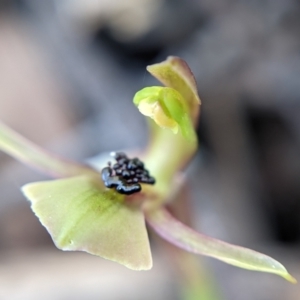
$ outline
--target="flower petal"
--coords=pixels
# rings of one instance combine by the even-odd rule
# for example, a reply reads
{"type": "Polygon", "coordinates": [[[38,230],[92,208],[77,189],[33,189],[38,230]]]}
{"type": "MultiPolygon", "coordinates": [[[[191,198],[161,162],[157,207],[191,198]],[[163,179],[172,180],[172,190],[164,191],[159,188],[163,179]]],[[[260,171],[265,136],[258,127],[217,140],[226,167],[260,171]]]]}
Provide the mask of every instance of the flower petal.
{"type": "Polygon", "coordinates": [[[146,213],[146,220],[156,232],[166,240],[181,248],[193,253],[209,256],[238,267],[257,271],[273,273],[283,277],[293,283],[297,282],[287,271],[282,264],[268,256],[249,249],[233,245],[204,235],[197,232],[175,219],[167,210],[162,208],[146,213]]]}
{"type": "Polygon", "coordinates": [[[194,122],[196,122],[198,117],[199,111],[200,99],[198,95],[197,87],[196,82],[194,76],[189,67],[185,61],[178,57],[173,56],[169,56],[166,60],[160,63],[154,64],[147,67],[147,70],[155,77],[165,85],[165,86],[170,87],[178,91],[183,97],[186,101],[188,105],[190,113],[194,122]]]}
{"type": "Polygon", "coordinates": [[[26,164],[43,172],[44,173],[49,174],[55,177],[69,177],[78,175],[87,174],[97,176],[97,172],[91,168],[85,165],[70,161],[61,158],[56,155],[50,153],[31,142],[0,122],[0,149],[15,158],[26,164]]]}
{"type": "Polygon", "coordinates": [[[151,87],[147,87],[137,92],[134,97],[133,102],[137,106],[141,113],[153,119],[159,127],[164,128],[171,129],[173,134],[177,134],[179,128],[181,134],[186,140],[192,144],[197,144],[197,139],[186,101],[179,92],[172,88],[155,86],[151,87]]]}
{"type": "Polygon", "coordinates": [[[63,250],[72,251],[78,250],[87,252],[120,263],[131,269],[138,270],[146,270],[152,268],[152,261],[148,238],[143,214],[137,206],[129,205],[124,202],[125,197],[110,189],[106,189],[101,183],[87,176],[82,176],[63,179],[33,183],[25,185],[22,189],[25,195],[32,203],[32,209],[51,235],[53,240],[57,247],[63,250]]]}
{"type": "Polygon", "coordinates": [[[157,180],[156,189],[161,194],[161,199],[165,199],[166,197],[175,173],[183,169],[193,156],[197,148],[197,136],[194,127],[197,121],[200,107],[200,100],[197,93],[196,83],[193,75],[186,62],[178,57],[168,57],[168,59],[160,63],[148,66],[147,70],[168,87],[151,87],[145,88],[135,94],[133,102],[143,114],[151,118],[148,120],[150,131],[150,141],[144,159],[147,167],[157,180]]]}

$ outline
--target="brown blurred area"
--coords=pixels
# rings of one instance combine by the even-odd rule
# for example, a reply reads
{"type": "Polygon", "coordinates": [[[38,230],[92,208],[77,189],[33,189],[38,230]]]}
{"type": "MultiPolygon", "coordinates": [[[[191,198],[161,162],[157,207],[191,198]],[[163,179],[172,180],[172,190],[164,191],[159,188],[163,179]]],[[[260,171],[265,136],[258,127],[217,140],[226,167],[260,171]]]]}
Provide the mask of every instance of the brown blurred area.
{"type": "MultiPolygon", "coordinates": [[[[145,71],[146,65],[164,60],[169,55],[177,55],[186,60],[195,74],[202,103],[201,119],[198,130],[201,148],[188,171],[194,208],[195,227],[206,234],[268,254],[281,262],[300,281],[300,37],[300,2],[295,0],[122,0],[52,0],[48,1],[28,0],[0,1],[0,120],[43,147],[74,159],[83,160],[105,151],[143,147],[147,140],[147,130],[144,120],[131,103],[134,93],[144,86],[158,84],[145,71]]],[[[87,254],[65,253],[55,249],[50,238],[31,211],[28,203],[21,194],[20,187],[25,183],[47,179],[44,175],[38,174],[0,152],[0,299],[151,299],[181,299],[172,271],[154,242],[154,268],[151,272],[138,273],[87,254]]],[[[219,262],[206,259],[223,299],[238,300],[294,300],[299,299],[300,289],[272,275],[256,273],[231,267],[219,262]]]]}

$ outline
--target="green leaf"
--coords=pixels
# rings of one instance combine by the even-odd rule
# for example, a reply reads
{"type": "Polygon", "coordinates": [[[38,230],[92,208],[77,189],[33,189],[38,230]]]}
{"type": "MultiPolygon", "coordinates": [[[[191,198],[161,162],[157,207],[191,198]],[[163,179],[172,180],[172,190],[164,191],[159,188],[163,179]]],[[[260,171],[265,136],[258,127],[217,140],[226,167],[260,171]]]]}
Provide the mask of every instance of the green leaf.
{"type": "Polygon", "coordinates": [[[79,175],[88,174],[92,176],[98,176],[96,171],[89,167],[84,165],[61,158],[56,155],[50,153],[31,142],[0,122],[0,149],[15,158],[26,164],[43,172],[44,173],[49,174],[55,177],[69,177],[79,175]]]}
{"type": "Polygon", "coordinates": [[[278,275],[295,284],[297,280],[290,275],[282,264],[270,257],[252,250],[234,245],[206,236],[195,231],[177,220],[164,208],[159,209],[147,212],[146,217],[147,221],[156,232],[166,240],[175,245],[190,252],[215,258],[227,263],[238,267],[257,271],[273,273],[278,275]]]}
{"type": "Polygon", "coordinates": [[[110,189],[105,188],[101,182],[87,176],[69,178],[28,184],[22,188],[25,195],[32,203],[32,209],[51,235],[56,246],[60,249],[70,251],[81,250],[120,263],[131,269],[138,270],[146,270],[152,268],[152,261],[148,238],[143,214],[138,206],[125,203],[125,197],[110,189]]]}

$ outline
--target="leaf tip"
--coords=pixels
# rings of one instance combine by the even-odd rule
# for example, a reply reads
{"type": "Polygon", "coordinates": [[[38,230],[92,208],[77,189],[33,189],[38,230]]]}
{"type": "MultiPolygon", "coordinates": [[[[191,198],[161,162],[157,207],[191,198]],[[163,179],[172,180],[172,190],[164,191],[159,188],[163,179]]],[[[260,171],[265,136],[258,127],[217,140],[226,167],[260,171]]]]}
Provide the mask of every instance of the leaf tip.
{"type": "Polygon", "coordinates": [[[24,196],[30,201],[30,193],[31,187],[33,183],[28,183],[26,184],[21,187],[21,191],[24,196]]]}
{"type": "Polygon", "coordinates": [[[290,282],[294,284],[297,284],[297,279],[295,278],[287,272],[286,273],[281,275],[283,278],[290,282]]]}
{"type": "Polygon", "coordinates": [[[152,269],[153,265],[152,260],[150,261],[146,264],[140,267],[141,268],[136,268],[137,271],[148,271],[152,269]]]}

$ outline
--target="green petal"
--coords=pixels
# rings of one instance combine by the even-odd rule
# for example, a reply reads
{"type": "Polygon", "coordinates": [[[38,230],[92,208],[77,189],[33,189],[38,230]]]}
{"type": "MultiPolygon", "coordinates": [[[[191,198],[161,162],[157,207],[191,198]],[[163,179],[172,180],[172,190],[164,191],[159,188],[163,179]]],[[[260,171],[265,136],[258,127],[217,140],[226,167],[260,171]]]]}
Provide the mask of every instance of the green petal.
{"type": "Polygon", "coordinates": [[[237,246],[206,236],[195,231],[177,220],[165,209],[158,209],[147,213],[146,218],[147,221],[159,235],[168,241],[181,248],[193,253],[209,256],[238,267],[257,271],[273,273],[278,275],[295,284],[297,280],[290,275],[282,264],[268,256],[249,249],[237,246]]]}
{"type": "Polygon", "coordinates": [[[56,246],[60,249],[70,251],[80,250],[120,263],[131,269],[138,270],[146,270],[152,268],[152,261],[148,238],[143,215],[139,207],[133,205],[125,204],[125,197],[110,189],[106,189],[100,182],[86,176],[33,183],[25,185],[22,189],[25,195],[32,203],[31,208],[49,232],[56,246]]]}
{"type": "Polygon", "coordinates": [[[149,117],[150,139],[144,158],[147,167],[156,179],[156,184],[155,189],[161,195],[161,199],[165,199],[169,191],[170,185],[176,172],[181,171],[193,156],[197,148],[197,136],[193,126],[196,124],[200,106],[200,100],[198,96],[194,77],[186,62],[177,57],[170,57],[165,61],[147,67],[148,71],[168,87],[151,87],[145,88],[135,94],[133,102],[143,114],[149,117]]]}
{"type": "Polygon", "coordinates": [[[186,62],[179,57],[169,56],[166,60],[160,63],[154,64],[147,67],[147,70],[167,87],[171,87],[179,92],[185,100],[189,110],[191,116],[193,121],[196,122],[199,114],[200,99],[198,95],[196,82],[194,76],[186,62]]]}
{"type": "Polygon", "coordinates": [[[180,93],[172,88],[164,87],[155,87],[146,87],[135,94],[133,101],[140,111],[143,114],[153,119],[160,128],[170,129],[175,134],[177,134],[179,130],[183,137],[190,143],[196,144],[197,140],[186,102],[180,93]]]}
{"type": "Polygon", "coordinates": [[[0,121],[0,149],[15,158],[26,164],[43,172],[44,173],[49,174],[55,177],[69,177],[78,175],[87,174],[97,176],[97,172],[91,168],[87,166],[61,158],[56,155],[50,153],[34,144],[23,137],[2,123],[0,121]]]}

